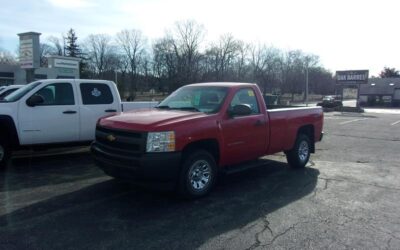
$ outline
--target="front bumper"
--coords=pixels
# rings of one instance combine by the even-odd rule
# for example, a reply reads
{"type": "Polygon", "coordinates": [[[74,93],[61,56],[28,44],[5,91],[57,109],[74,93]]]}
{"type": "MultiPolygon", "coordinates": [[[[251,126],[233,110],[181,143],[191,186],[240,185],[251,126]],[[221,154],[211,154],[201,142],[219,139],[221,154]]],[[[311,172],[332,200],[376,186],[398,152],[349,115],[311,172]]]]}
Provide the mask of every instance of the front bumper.
{"type": "Polygon", "coordinates": [[[175,183],[177,180],[179,175],[181,156],[181,152],[154,153],[136,154],[117,154],[106,149],[99,143],[93,142],[91,146],[91,151],[97,166],[101,168],[106,174],[118,178],[131,180],[135,182],[142,183],[153,182],[157,183],[162,182],[175,183]]]}
{"type": "Polygon", "coordinates": [[[322,141],[324,134],[324,132],[321,132],[320,136],[319,141],[322,141]]]}

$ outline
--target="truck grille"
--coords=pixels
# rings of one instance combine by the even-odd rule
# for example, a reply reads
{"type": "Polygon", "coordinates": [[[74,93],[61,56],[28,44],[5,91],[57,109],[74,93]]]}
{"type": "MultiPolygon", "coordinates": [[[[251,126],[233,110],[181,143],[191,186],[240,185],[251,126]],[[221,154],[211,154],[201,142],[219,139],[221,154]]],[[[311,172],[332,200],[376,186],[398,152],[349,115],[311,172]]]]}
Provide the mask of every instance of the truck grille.
{"type": "Polygon", "coordinates": [[[96,139],[95,143],[102,151],[107,152],[118,155],[131,157],[134,156],[138,156],[144,154],[146,149],[147,132],[127,131],[128,130],[111,129],[103,127],[97,126],[96,129],[96,139]]]}

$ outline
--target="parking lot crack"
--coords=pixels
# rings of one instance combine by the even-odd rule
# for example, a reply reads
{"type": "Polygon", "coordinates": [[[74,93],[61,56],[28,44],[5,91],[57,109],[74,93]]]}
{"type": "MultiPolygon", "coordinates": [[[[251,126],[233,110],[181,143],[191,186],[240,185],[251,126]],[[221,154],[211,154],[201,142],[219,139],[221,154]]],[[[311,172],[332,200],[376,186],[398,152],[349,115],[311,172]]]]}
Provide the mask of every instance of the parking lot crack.
{"type": "Polygon", "coordinates": [[[328,184],[330,180],[328,179],[324,180],[325,182],[325,184],[323,190],[327,190],[328,188],[328,184]]]}
{"type": "Polygon", "coordinates": [[[390,245],[393,238],[389,238],[386,244],[386,249],[390,249],[390,245]]]}
{"type": "Polygon", "coordinates": [[[270,223],[267,218],[268,217],[264,217],[263,222],[264,220],[264,230],[261,232],[264,233],[267,229],[271,235],[272,236],[273,236],[273,232],[271,228],[269,227],[270,223]]]}
{"type": "Polygon", "coordinates": [[[359,218],[355,218],[348,215],[344,213],[339,213],[337,216],[345,217],[347,219],[345,222],[341,223],[336,223],[337,225],[344,226],[349,223],[353,223],[357,222],[365,225],[364,228],[369,228],[374,230],[385,234],[389,236],[390,237],[388,241],[389,245],[392,239],[395,239],[400,241],[400,238],[391,232],[388,231],[384,229],[378,227],[374,225],[374,219],[370,218],[363,218],[365,217],[359,218]]]}
{"type": "Polygon", "coordinates": [[[268,246],[270,246],[279,238],[286,235],[286,234],[295,229],[298,225],[302,224],[306,224],[310,222],[308,221],[302,221],[304,222],[299,222],[292,225],[283,231],[275,235],[269,243],[262,246],[270,247],[268,246]]]}
{"type": "Polygon", "coordinates": [[[367,183],[355,181],[350,180],[346,179],[327,178],[325,177],[318,177],[318,179],[321,179],[327,181],[347,182],[355,184],[371,186],[375,187],[389,190],[393,190],[400,191],[400,188],[394,187],[392,187],[384,186],[372,183],[367,183]]]}
{"type": "Polygon", "coordinates": [[[344,134],[337,134],[331,133],[330,135],[345,137],[356,138],[360,139],[377,140],[385,141],[398,142],[400,141],[400,139],[396,138],[389,139],[385,138],[378,138],[374,137],[360,136],[344,134]]]}
{"type": "Polygon", "coordinates": [[[395,239],[400,241],[400,238],[392,233],[393,232],[389,232],[381,228],[379,228],[375,226],[374,225],[369,223],[368,225],[367,223],[367,227],[372,228],[380,232],[390,236],[391,239],[395,239]]]}
{"type": "Polygon", "coordinates": [[[273,236],[273,232],[269,225],[270,225],[270,223],[267,218],[268,217],[264,217],[263,219],[263,223],[264,225],[262,230],[255,235],[255,243],[248,248],[247,249],[247,250],[251,250],[256,248],[260,246],[262,244],[262,240],[260,239],[261,235],[262,235],[267,231],[269,232],[271,236],[273,236]]]}

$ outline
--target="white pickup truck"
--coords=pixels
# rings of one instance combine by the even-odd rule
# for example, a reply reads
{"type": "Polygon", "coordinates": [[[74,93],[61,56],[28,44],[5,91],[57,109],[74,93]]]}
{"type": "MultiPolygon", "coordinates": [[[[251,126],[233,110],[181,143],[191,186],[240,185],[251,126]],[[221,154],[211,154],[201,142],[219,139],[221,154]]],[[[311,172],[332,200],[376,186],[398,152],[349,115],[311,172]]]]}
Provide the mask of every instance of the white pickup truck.
{"type": "Polygon", "coordinates": [[[89,144],[94,140],[96,123],[99,118],[113,113],[142,108],[153,108],[158,102],[121,102],[120,95],[114,82],[101,80],[67,79],[54,79],[33,82],[21,88],[7,96],[0,102],[0,167],[5,166],[13,151],[22,149],[49,148],[58,146],[81,145],[89,144]]]}

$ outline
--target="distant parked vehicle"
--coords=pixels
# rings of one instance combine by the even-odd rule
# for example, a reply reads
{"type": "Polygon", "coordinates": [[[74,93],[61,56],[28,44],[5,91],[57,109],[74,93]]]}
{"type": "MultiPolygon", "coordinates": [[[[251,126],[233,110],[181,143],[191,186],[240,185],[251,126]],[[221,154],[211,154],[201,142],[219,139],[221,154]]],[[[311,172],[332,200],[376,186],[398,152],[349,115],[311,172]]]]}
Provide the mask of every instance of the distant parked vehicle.
{"type": "Polygon", "coordinates": [[[275,105],[279,105],[280,97],[279,95],[270,94],[267,94],[263,95],[264,100],[266,105],[268,106],[275,105]]]}
{"type": "Polygon", "coordinates": [[[318,103],[317,106],[320,106],[324,108],[332,108],[344,106],[343,105],[341,100],[341,96],[337,95],[328,95],[323,97],[322,102],[318,103]]]}
{"type": "Polygon", "coordinates": [[[5,86],[0,89],[0,100],[5,99],[3,98],[15,91],[24,86],[25,85],[8,85],[10,86],[5,86]]]}

